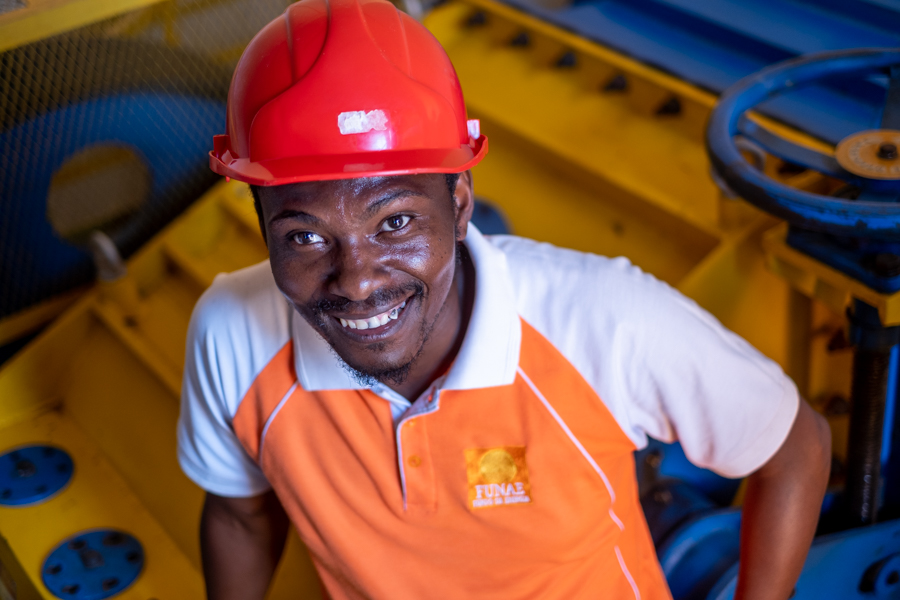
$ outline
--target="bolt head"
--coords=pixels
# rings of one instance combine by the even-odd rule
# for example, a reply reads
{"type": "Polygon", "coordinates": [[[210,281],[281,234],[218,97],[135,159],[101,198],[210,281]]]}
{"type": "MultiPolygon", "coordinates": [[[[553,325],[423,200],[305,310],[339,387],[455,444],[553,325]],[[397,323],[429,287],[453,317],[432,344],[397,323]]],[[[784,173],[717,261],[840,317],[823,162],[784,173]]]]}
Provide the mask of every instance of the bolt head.
{"type": "Polygon", "coordinates": [[[661,465],[662,460],[662,456],[660,452],[655,451],[648,454],[645,459],[645,463],[650,467],[654,469],[658,469],[661,465]]]}
{"type": "Polygon", "coordinates": [[[874,259],[874,269],[877,275],[884,277],[895,277],[900,275],[900,255],[889,253],[878,253],[874,259]]]}
{"type": "Polygon", "coordinates": [[[668,504],[672,502],[673,498],[672,493],[668,490],[660,490],[655,492],[653,497],[656,502],[663,504],[668,504]]]}
{"type": "Polygon", "coordinates": [[[17,462],[15,467],[16,469],[16,476],[20,478],[28,478],[34,476],[36,473],[36,467],[32,461],[26,459],[22,459],[17,462]]]}
{"type": "Polygon", "coordinates": [[[877,156],[882,159],[891,160],[895,160],[898,156],[898,149],[896,144],[886,142],[881,144],[878,149],[877,156]]]}

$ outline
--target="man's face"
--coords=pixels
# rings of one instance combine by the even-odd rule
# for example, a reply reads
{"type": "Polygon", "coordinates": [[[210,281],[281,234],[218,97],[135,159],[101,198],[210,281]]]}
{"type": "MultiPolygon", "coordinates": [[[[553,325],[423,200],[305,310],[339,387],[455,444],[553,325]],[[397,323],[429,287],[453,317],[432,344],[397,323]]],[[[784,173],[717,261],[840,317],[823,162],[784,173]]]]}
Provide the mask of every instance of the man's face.
{"type": "Polygon", "coordinates": [[[367,377],[400,382],[418,358],[428,359],[431,349],[451,346],[460,325],[459,300],[454,284],[457,242],[463,239],[472,207],[470,174],[463,173],[452,201],[444,175],[419,175],[312,182],[259,189],[271,265],[277,285],[296,309],[329,343],[346,364],[367,377]]]}

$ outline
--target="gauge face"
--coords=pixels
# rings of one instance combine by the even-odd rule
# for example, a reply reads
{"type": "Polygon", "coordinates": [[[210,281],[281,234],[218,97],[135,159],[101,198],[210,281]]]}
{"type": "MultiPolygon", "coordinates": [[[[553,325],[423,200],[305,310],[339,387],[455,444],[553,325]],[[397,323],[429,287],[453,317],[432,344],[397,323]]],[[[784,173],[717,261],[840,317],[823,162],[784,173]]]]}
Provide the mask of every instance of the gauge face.
{"type": "Polygon", "coordinates": [[[884,180],[900,180],[900,130],[879,129],[860,132],[844,138],[836,147],[835,158],[842,167],[851,173],[866,178],[884,180]]]}

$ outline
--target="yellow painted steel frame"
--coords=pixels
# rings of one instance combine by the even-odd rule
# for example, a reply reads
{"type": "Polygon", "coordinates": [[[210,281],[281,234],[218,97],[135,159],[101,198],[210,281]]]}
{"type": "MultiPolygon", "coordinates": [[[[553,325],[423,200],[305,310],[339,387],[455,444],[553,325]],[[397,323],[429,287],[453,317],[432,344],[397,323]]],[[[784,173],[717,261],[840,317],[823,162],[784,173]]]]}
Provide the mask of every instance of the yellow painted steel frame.
{"type": "Polygon", "coordinates": [[[146,7],[158,3],[163,0],[22,0],[23,7],[0,14],[0,52],[23,45],[133,10],[146,7]]]}
{"type": "MultiPolygon", "coordinates": [[[[44,599],[54,597],[40,584],[41,565],[48,552],[64,538],[86,528],[113,527],[133,533],[145,546],[147,561],[143,575],[120,597],[144,600],[155,598],[195,600],[204,597],[198,546],[198,523],[203,493],[182,474],[175,459],[175,433],[186,330],[193,305],[218,272],[235,270],[267,258],[246,185],[222,182],[129,261],[129,275],[116,282],[97,286],[0,371],[0,453],[18,445],[47,442],[71,452],[76,465],[73,480],[61,494],[44,503],[24,508],[0,508],[0,530],[28,579],[17,587],[36,586],[44,599]]],[[[268,598],[320,597],[316,577],[299,541],[292,538],[287,559],[268,598]]]]}
{"type": "MultiPolygon", "coordinates": [[[[435,9],[426,22],[446,47],[461,77],[471,115],[482,120],[482,128],[491,138],[491,154],[475,170],[476,191],[504,208],[516,233],[568,247],[610,255],[625,255],[649,272],[677,287],[782,365],[816,402],[847,391],[850,355],[833,342],[843,329],[842,315],[794,290],[766,268],[762,235],[777,222],[740,201],[724,197],[710,181],[701,132],[715,96],[490,0],[457,0],[435,9]],[[626,90],[603,93],[604,84],[617,75],[627,79],[626,90]],[[679,114],[656,114],[673,97],[681,103],[679,114]],[[565,52],[575,53],[576,65],[563,68],[554,65],[565,52]],[[527,47],[511,46],[509,41],[524,31],[531,37],[527,47]]],[[[181,473],[175,457],[175,432],[186,329],[193,305],[215,275],[263,260],[266,256],[246,186],[221,182],[129,261],[129,274],[117,282],[96,287],[0,370],[0,451],[25,443],[50,442],[71,451],[77,467],[68,489],[43,504],[22,508],[0,508],[0,530],[20,568],[6,568],[14,577],[21,572],[45,599],[51,597],[40,581],[41,562],[58,541],[84,528],[119,527],[136,535],[146,545],[147,569],[123,598],[202,598],[197,531],[202,492],[181,473]]],[[[319,597],[317,580],[301,546],[294,538],[269,598],[319,597]]],[[[765,171],[801,188],[825,190],[831,183],[810,173],[779,176],[779,162],[769,159],[765,171]]],[[[841,449],[846,418],[835,416],[836,448],[841,449]]],[[[817,143],[774,123],[769,125],[802,144],[817,143]]]]}
{"type": "Polygon", "coordinates": [[[881,320],[887,326],[900,325],[900,292],[885,294],[871,288],[791,247],[787,244],[788,224],[781,224],[764,234],[763,242],[770,268],[791,283],[794,287],[810,297],[816,298],[838,313],[846,309],[852,299],[859,299],[878,309],[881,320]]]}
{"type": "Polygon", "coordinates": [[[52,298],[0,320],[0,346],[9,343],[38,329],[54,319],[68,308],[84,293],[85,289],[77,289],[52,298]]]}
{"type": "MultiPolygon", "coordinates": [[[[604,255],[625,255],[642,268],[681,290],[785,368],[806,396],[816,401],[847,393],[850,380],[819,376],[842,369],[849,353],[824,351],[830,338],[843,328],[842,315],[794,290],[766,268],[761,233],[778,222],[740,201],[724,196],[713,183],[703,141],[704,126],[717,96],[512,8],[490,0],[461,0],[438,7],[425,22],[446,48],[459,74],[471,117],[480,118],[492,145],[489,157],[474,169],[476,192],[505,209],[517,234],[604,255]],[[604,89],[616,77],[624,78],[625,88],[604,89]],[[659,109],[674,100],[680,108],[676,115],[659,109]],[[527,35],[527,44],[511,43],[523,34],[527,35]],[[567,54],[575,58],[561,65],[559,59],[567,54]]],[[[823,192],[835,184],[813,172],[781,174],[782,162],[769,156],[765,166],[766,173],[796,187],[823,192]]],[[[794,142],[830,153],[831,147],[776,122],[753,116],[794,142]]]]}

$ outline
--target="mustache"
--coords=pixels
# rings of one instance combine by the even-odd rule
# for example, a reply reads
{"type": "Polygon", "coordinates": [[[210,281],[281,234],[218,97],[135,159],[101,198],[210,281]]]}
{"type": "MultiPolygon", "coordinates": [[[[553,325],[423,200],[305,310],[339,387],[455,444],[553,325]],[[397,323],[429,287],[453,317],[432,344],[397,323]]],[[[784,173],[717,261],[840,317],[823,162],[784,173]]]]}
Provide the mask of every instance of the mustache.
{"type": "Polygon", "coordinates": [[[420,282],[411,282],[401,286],[390,288],[381,288],[375,291],[363,301],[354,302],[346,298],[324,299],[312,302],[306,306],[319,319],[332,312],[362,312],[375,311],[381,308],[386,308],[412,293],[413,297],[424,297],[424,285],[420,282]]]}

